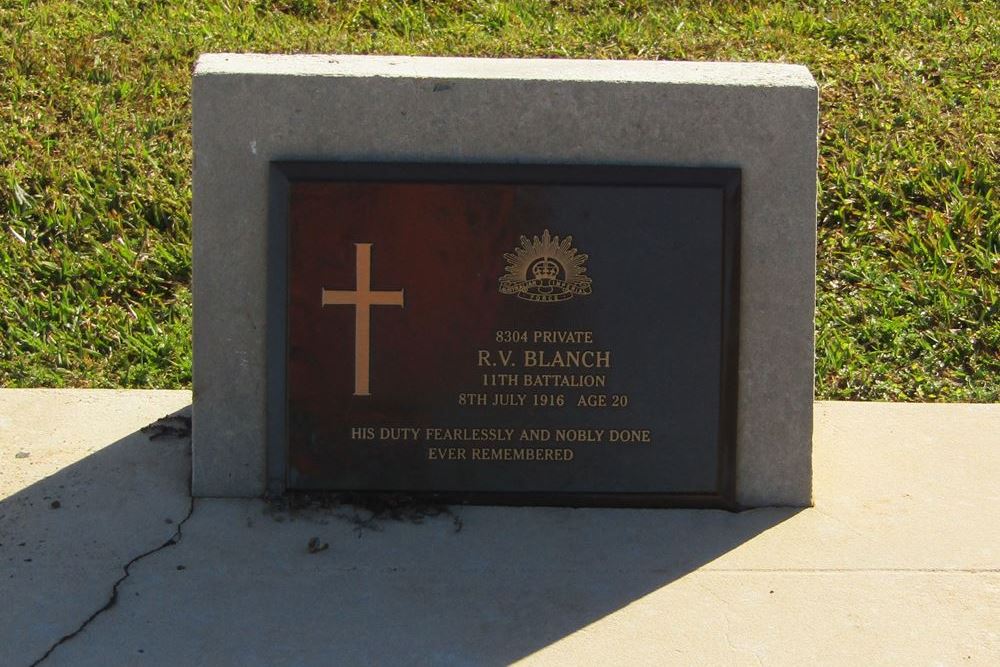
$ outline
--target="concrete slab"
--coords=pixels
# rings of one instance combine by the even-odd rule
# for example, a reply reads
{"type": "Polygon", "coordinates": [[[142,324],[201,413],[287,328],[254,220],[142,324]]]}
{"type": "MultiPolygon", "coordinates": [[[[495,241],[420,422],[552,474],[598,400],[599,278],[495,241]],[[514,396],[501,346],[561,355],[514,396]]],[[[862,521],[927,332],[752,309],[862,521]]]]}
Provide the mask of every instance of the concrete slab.
{"type": "Polygon", "coordinates": [[[190,469],[189,448],[186,439],[149,438],[137,430],[163,416],[180,411],[190,404],[189,391],[43,390],[4,390],[0,391],[0,601],[0,665],[24,665],[41,656],[57,639],[75,630],[84,619],[107,601],[114,582],[122,576],[122,566],[136,555],[166,542],[187,513],[190,469]]]}
{"type": "MultiPolygon", "coordinates": [[[[499,664],[913,664],[997,664],[1000,660],[1000,504],[1000,406],[819,403],[816,407],[816,508],[766,508],[735,514],[715,511],[589,510],[538,508],[457,508],[461,531],[447,515],[419,524],[383,522],[374,530],[358,530],[350,509],[287,512],[256,500],[199,499],[178,543],[139,560],[119,588],[119,602],[54,651],[44,665],[499,664]],[[306,546],[314,536],[330,548],[311,554],[306,546]]],[[[187,501],[184,441],[153,440],[134,435],[117,448],[134,451],[131,478],[147,482],[112,491],[118,512],[83,504],[62,532],[79,535],[78,525],[99,543],[123,545],[116,553],[94,551],[68,541],[44,566],[46,577],[1,579],[0,664],[27,665],[40,656],[41,637],[56,642],[76,610],[78,623],[106,602],[108,590],[65,571],[110,573],[162,536],[159,512],[133,513],[131,507],[183,509],[187,501]]],[[[22,411],[0,431],[0,460],[11,461],[31,430],[71,450],[81,405],[74,391],[27,394],[0,390],[0,415],[22,411]]],[[[4,477],[0,530],[30,536],[52,510],[15,513],[13,509],[51,494],[48,482],[75,469],[79,486],[123,486],[99,458],[106,447],[41,481],[19,488],[4,477]]],[[[136,430],[158,411],[125,394],[105,394],[87,409],[126,430],[136,430]]],[[[186,393],[163,398],[185,403],[186,393]]]]}

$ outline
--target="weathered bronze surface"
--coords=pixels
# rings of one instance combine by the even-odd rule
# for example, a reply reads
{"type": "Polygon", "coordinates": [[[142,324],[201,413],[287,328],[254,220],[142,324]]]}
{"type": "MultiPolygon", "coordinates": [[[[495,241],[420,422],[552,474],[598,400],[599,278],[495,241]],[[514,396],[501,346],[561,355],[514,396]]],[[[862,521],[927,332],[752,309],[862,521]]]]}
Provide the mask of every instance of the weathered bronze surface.
{"type": "Polygon", "coordinates": [[[730,505],[733,496],[739,181],[738,170],[623,167],[305,164],[277,164],[273,220],[284,247],[283,304],[284,341],[269,382],[284,383],[284,401],[278,406],[285,484],[288,489],[426,493],[446,500],[583,505],[730,505]]]}

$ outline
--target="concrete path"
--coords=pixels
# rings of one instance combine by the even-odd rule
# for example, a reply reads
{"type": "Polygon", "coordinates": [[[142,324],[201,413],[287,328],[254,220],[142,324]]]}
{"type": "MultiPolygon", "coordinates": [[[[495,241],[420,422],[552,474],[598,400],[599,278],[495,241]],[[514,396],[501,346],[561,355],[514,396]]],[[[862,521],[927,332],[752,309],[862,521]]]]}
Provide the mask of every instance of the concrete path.
{"type": "Polygon", "coordinates": [[[456,507],[454,516],[429,517],[421,524],[388,521],[360,528],[351,509],[286,510],[257,501],[202,499],[192,504],[188,495],[189,443],[183,435],[189,392],[1,390],[0,412],[0,665],[31,665],[52,649],[44,665],[497,665],[503,664],[610,665],[998,665],[1000,654],[1000,406],[818,403],[815,428],[816,508],[804,510],[768,509],[743,512],[456,507]],[[170,413],[180,415],[143,434],[139,429],[170,413]],[[329,547],[310,554],[310,540],[329,547]]]}

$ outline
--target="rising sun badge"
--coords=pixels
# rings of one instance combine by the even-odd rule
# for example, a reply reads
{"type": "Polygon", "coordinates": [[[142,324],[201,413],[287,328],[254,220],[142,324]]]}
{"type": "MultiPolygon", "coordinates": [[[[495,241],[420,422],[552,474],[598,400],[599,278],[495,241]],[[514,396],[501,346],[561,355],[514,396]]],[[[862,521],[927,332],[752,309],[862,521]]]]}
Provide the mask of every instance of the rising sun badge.
{"type": "Polygon", "coordinates": [[[507,260],[506,273],[499,280],[499,293],[515,295],[526,300],[540,302],[554,302],[568,300],[575,296],[591,294],[591,279],[584,275],[586,271],[585,265],[588,255],[579,253],[572,246],[572,236],[567,236],[562,240],[557,236],[551,236],[546,228],[541,237],[535,236],[530,239],[521,235],[520,244],[512,253],[506,253],[503,257],[507,260]]]}

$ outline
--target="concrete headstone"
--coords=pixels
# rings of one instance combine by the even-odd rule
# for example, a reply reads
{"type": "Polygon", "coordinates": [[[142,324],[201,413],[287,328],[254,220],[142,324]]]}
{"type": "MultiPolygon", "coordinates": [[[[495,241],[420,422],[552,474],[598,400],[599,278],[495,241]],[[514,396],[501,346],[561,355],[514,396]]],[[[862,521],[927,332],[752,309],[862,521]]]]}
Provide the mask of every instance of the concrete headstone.
{"type": "MultiPolygon", "coordinates": [[[[663,274],[676,283],[689,275],[693,281],[733,271],[733,326],[738,348],[730,375],[709,364],[711,379],[732,397],[732,505],[810,505],[811,483],[816,192],[817,86],[806,69],[795,65],[337,56],[283,56],[212,54],[200,57],[194,76],[194,340],[193,489],[198,496],[256,496],[276,487],[301,467],[287,469],[285,347],[299,320],[274,316],[286,302],[296,307],[286,276],[298,269],[274,220],[288,213],[288,183],[312,180],[366,180],[365,168],[397,173],[410,180],[426,164],[422,178],[444,182],[497,179],[476,174],[500,168],[513,184],[526,183],[526,172],[597,189],[592,206],[620,207],[627,196],[586,174],[603,173],[628,184],[657,182],[670,206],[682,206],[683,173],[713,174],[720,192],[734,193],[735,222],[723,236],[736,245],[726,259],[719,241],[719,266],[699,278],[694,262],[680,275],[663,274]],[[305,163],[327,163],[325,176],[296,166],[305,163]]],[[[315,292],[317,313],[350,319],[352,332],[344,332],[355,372],[337,374],[346,395],[370,397],[369,349],[352,343],[376,335],[388,306],[412,306],[411,292],[380,277],[380,257],[391,258],[384,242],[366,243],[345,231],[339,241],[350,284],[339,278],[315,292]]],[[[511,304],[521,296],[599,304],[582,277],[547,258],[517,275],[517,259],[498,291],[496,270],[482,279],[511,304]]],[[[695,412],[704,401],[649,389],[648,382],[680,364],[650,364],[643,397],[651,415],[658,410],[650,401],[661,395],[664,412],[695,412]]],[[[506,229],[501,219],[494,244],[513,256],[519,234],[542,247],[549,242],[566,266],[576,248],[559,249],[550,236],[506,229]]],[[[573,239],[599,268],[600,256],[582,240],[614,238],[596,224],[573,239]]],[[[657,274],[655,261],[678,263],[670,253],[646,259],[646,283],[657,274]]],[[[371,189],[348,193],[356,200],[378,203],[379,193],[371,189]]],[[[488,348],[478,365],[491,365],[499,351],[488,348]]],[[[575,472],[557,485],[571,490],[580,477],[575,472]]],[[[696,385],[697,376],[681,374],[671,379],[696,385]]],[[[658,293],[652,287],[642,298],[653,304],[658,293]]],[[[668,340],[669,328],[651,332],[668,340]]],[[[469,201],[486,200],[481,188],[469,201]]],[[[483,257],[504,256],[492,247],[483,257]]],[[[638,428],[628,437],[649,437],[638,428]]],[[[656,237],[655,224],[642,233],[656,237]]]]}

